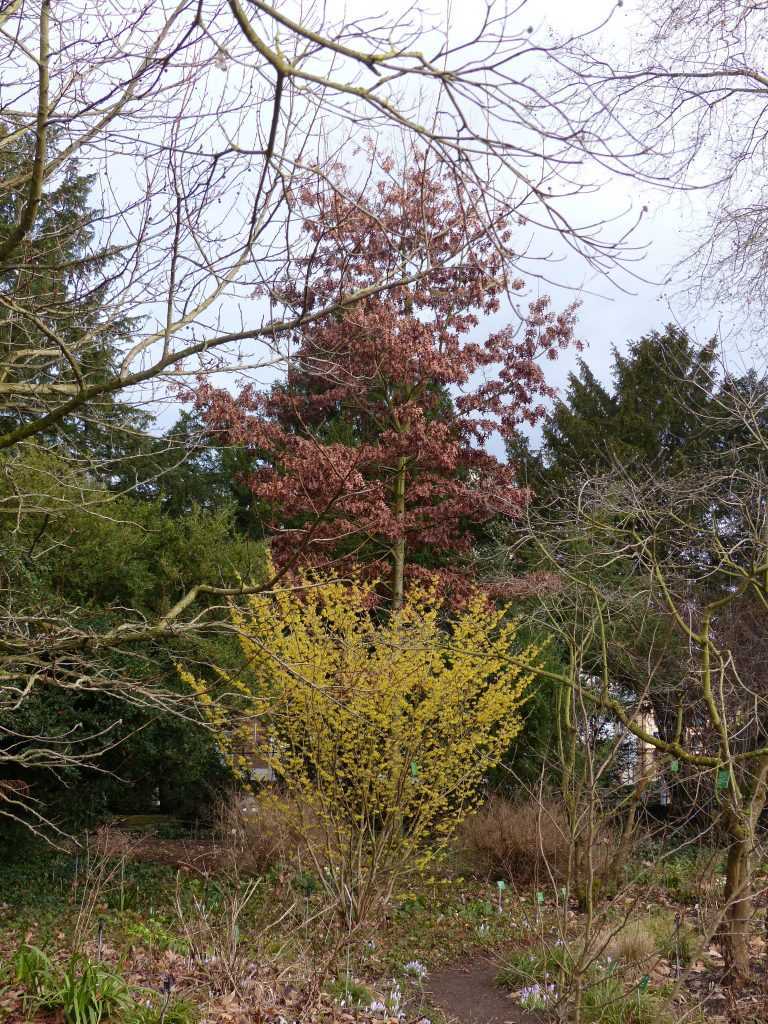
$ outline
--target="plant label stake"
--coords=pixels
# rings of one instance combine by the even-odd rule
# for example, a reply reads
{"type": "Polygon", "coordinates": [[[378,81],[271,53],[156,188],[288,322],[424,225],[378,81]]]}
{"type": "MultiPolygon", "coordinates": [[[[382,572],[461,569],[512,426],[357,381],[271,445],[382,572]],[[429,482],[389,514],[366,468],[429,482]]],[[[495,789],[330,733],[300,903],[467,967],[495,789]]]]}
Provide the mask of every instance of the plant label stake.
{"type": "Polygon", "coordinates": [[[502,879],[497,881],[498,897],[498,911],[500,915],[502,913],[502,909],[503,893],[506,887],[505,883],[502,879]]]}
{"type": "Polygon", "coordinates": [[[675,977],[680,977],[681,971],[680,940],[680,931],[682,923],[682,914],[678,911],[675,915],[675,977]]]}

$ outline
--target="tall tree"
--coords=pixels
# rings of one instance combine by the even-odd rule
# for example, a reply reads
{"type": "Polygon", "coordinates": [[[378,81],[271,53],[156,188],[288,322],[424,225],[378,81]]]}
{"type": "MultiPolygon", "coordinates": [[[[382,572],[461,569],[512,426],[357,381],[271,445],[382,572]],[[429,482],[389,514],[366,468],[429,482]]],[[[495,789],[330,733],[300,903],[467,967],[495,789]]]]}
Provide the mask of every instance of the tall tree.
{"type": "Polygon", "coordinates": [[[605,469],[617,462],[628,472],[652,473],[670,469],[682,460],[697,458],[711,442],[713,398],[717,390],[716,338],[700,348],[685,331],[670,323],[661,331],[654,331],[629,344],[626,354],[613,350],[612,387],[607,390],[582,358],[577,372],[569,375],[567,391],[544,422],[542,454],[546,477],[554,487],[562,486],[568,478],[605,469]]]}
{"type": "MultiPolygon", "coordinates": [[[[715,339],[699,347],[684,330],[670,324],[629,343],[624,354],[614,347],[610,386],[602,383],[584,359],[579,360],[578,372],[569,374],[567,388],[543,422],[541,449],[533,451],[527,437],[518,432],[508,443],[508,458],[519,467],[520,480],[534,491],[526,527],[503,531],[489,575],[501,577],[553,570],[552,558],[540,545],[554,524],[570,518],[582,483],[604,477],[606,493],[616,485],[610,480],[614,473],[640,486],[687,470],[692,472],[729,444],[735,421],[721,407],[724,386],[717,375],[715,339]]],[[[612,612],[621,643],[615,642],[609,651],[612,684],[629,694],[647,690],[649,651],[655,661],[653,684],[646,692],[662,736],[673,736],[676,726],[677,690],[687,653],[664,606],[657,603],[638,616],[633,596],[639,586],[635,564],[625,559],[606,564],[594,577],[606,594],[614,595],[612,612]]],[[[599,672],[603,653],[596,643],[585,653],[593,671],[599,672]]],[[[580,537],[563,557],[579,561],[587,557],[580,537]]],[[[687,511],[702,521],[707,512],[706,503],[687,511]]],[[[684,800],[678,800],[673,812],[687,813],[684,800]]]]}
{"type": "MultiPolygon", "coordinates": [[[[285,381],[263,393],[248,387],[235,397],[204,382],[194,398],[215,437],[246,446],[257,462],[247,481],[256,499],[263,504],[275,554],[283,564],[301,554],[314,563],[354,557],[390,579],[389,596],[395,609],[402,605],[406,573],[429,569],[457,587],[462,576],[452,568],[470,556],[475,528],[499,516],[517,516],[528,494],[517,486],[513,469],[489,452],[487,442],[495,431],[506,439],[523,420],[534,423],[543,411],[540,398],[553,395],[538,359],[572,344],[575,306],[555,315],[545,297],[532,303],[524,319],[479,341],[469,340],[482,315],[498,311],[505,290],[521,291],[523,281],[507,279],[495,242],[472,212],[474,197],[465,195],[455,182],[431,170],[423,156],[416,154],[401,175],[385,160],[379,182],[351,202],[328,201],[326,193],[305,193],[304,202],[322,214],[307,221],[314,242],[307,303],[310,310],[385,275],[403,280],[386,293],[364,297],[347,313],[319,316],[296,334],[296,351],[285,381]]],[[[504,221],[496,226],[501,237],[510,237],[504,221]]]]}
{"type": "MultiPolygon", "coordinates": [[[[45,402],[53,395],[66,395],[74,388],[101,384],[116,372],[116,347],[126,343],[136,325],[128,316],[115,317],[108,303],[108,284],[117,253],[112,247],[97,244],[97,232],[104,213],[91,204],[96,175],[82,174],[75,160],[67,160],[41,191],[30,230],[15,247],[13,259],[4,263],[0,272],[0,432],[6,433],[45,411],[45,402]]],[[[110,462],[135,447],[134,436],[147,427],[151,418],[107,393],[89,405],[64,414],[56,426],[39,431],[41,439],[79,458],[90,458],[106,477],[111,471],[110,462]]],[[[0,244],[11,236],[27,202],[24,173],[33,158],[34,134],[13,132],[13,122],[0,127],[0,203],[0,244]]],[[[55,137],[48,133],[47,159],[56,159],[55,137]]]]}

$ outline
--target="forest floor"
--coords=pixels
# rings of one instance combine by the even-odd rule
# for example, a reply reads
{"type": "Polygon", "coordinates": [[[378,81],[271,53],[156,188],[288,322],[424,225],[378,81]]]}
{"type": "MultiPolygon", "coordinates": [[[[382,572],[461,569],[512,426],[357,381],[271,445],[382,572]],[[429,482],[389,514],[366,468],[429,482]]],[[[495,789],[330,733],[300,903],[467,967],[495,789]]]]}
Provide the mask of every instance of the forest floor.
{"type": "MultiPolygon", "coordinates": [[[[274,865],[260,877],[231,879],[224,850],[211,839],[155,835],[131,836],[117,830],[110,857],[39,848],[5,857],[0,869],[0,1024],[32,1020],[54,1024],[98,1024],[65,1011],[60,991],[43,998],[42,985],[20,969],[19,950],[30,946],[47,954],[51,976],[64,977],[72,964],[94,963],[124,984],[143,1024],[290,1024],[313,1021],[322,1024],[526,1024],[559,1018],[561,993],[549,994],[563,964],[563,951],[579,941],[584,919],[574,902],[564,907],[556,891],[537,892],[535,887],[504,888],[445,869],[399,893],[377,922],[340,943],[338,927],[310,870],[274,865]]],[[[664,1024],[668,1021],[763,1024],[768,1020],[765,939],[754,939],[755,982],[734,992],[722,987],[723,959],[714,943],[701,943],[702,893],[689,888],[682,868],[661,887],[640,879],[613,901],[603,928],[629,921],[640,937],[618,950],[597,959],[589,977],[601,999],[586,1008],[584,1024],[664,1024]],[[646,948],[649,934],[656,936],[654,948],[646,948]]],[[[124,1008],[101,1018],[134,1021],[124,1008]]]]}

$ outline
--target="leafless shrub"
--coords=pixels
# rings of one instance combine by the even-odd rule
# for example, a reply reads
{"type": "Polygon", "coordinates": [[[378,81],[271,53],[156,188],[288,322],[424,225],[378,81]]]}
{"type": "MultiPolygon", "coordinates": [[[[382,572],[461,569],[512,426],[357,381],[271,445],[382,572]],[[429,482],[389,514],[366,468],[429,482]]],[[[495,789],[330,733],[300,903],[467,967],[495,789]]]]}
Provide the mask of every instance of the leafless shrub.
{"type": "Polygon", "coordinates": [[[564,808],[555,800],[516,802],[494,794],[485,805],[463,823],[459,836],[460,850],[475,871],[485,877],[527,883],[552,876],[562,880],[567,876],[569,857],[569,835],[564,808]]]}
{"type": "Polygon", "coordinates": [[[199,964],[204,965],[212,990],[217,993],[242,992],[248,983],[252,970],[242,948],[240,922],[243,914],[255,895],[260,881],[252,879],[243,883],[237,878],[228,880],[221,888],[221,900],[213,907],[207,902],[206,893],[192,892],[191,905],[185,900],[180,880],[177,881],[175,908],[181,931],[190,951],[190,956],[199,964]]]}
{"type": "Polygon", "coordinates": [[[237,871],[246,876],[260,876],[292,855],[299,841],[290,807],[273,793],[265,793],[246,801],[233,795],[218,806],[215,819],[215,834],[221,841],[224,865],[228,859],[236,861],[237,871]]]}
{"type": "Polygon", "coordinates": [[[200,873],[207,883],[200,889],[187,890],[183,883],[181,872],[177,877],[175,904],[177,919],[193,960],[204,967],[212,992],[217,994],[230,993],[242,994],[253,986],[255,967],[248,959],[242,947],[240,922],[244,913],[256,894],[261,880],[247,877],[243,869],[243,852],[246,848],[245,831],[237,802],[234,797],[217,808],[214,830],[216,840],[211,856],[200,864],[200,873]],[[216,900],[210,901],[208,881],[211,874],[216,876],[216,900]]]}
{"type": "MultiPolygon", "coordinates": [[[[79,907],[74,930],[73,949],[77,951],[83,948],[84,944],[96,936],[96,920],[105,903],[108,892],[117,889],[121,891],[124,885],[125,865],[139,841],[118,830],[103,825],[92,835],[87,837],[83,853],[76,856],[75,895],[79,900],[79,907]]],[[[101,929],[99,928],[97,941],[101,944],[101,929]]]]}

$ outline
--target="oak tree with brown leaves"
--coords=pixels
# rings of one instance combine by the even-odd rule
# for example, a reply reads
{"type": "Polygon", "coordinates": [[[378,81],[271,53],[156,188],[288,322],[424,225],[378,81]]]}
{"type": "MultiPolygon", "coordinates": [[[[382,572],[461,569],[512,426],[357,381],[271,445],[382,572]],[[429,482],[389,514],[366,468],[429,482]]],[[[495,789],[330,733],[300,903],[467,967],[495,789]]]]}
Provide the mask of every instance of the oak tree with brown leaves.
{"type": "MultiPolygon", "coordinates": [[[[415,153],[408,167],[399,173],[390,158],[380,162],[378,179],[357,197],[341,200],[342,191],[305,191],[298,199],[311,213],[304,222],[313,242],[301,292],[287,285],[285,298],[300,312],[331,305],[338,295],[365,290],[366,283],[401,274],[402,285],[363,298],[350,310],[313,319],[295,332],[295,353],[284,381],[266,391],[246,385],[236,396],[203,380],[194,398],[212,432],[225,442],[245,446],[254,458],[247,484],[263,507],[277,563],[301,558],[315,564],[363,562],[373,574],[389,577],[388,597],[395,609],[402,604],[406,578],[430,572],[460,597],[477,529],[497,517],[516,517],[528,498],[511,467],[487,448],[492,434],[508,438],[523,421],[534,424],[544,411],[541,400],[554,394],[539,362],[574,342],[575,305],[555,314],[545,296],[534,300],[516,321],[475,341],[480,318],[498,312],[504,294],[522,292],[523,280],[507,278],[495,243],[476,215],[477,200],[456,181],[434,171],[424,157],[415,153]]],[[[513,237],[508,219],[493,225],[505,246],[513,237]]]]}

